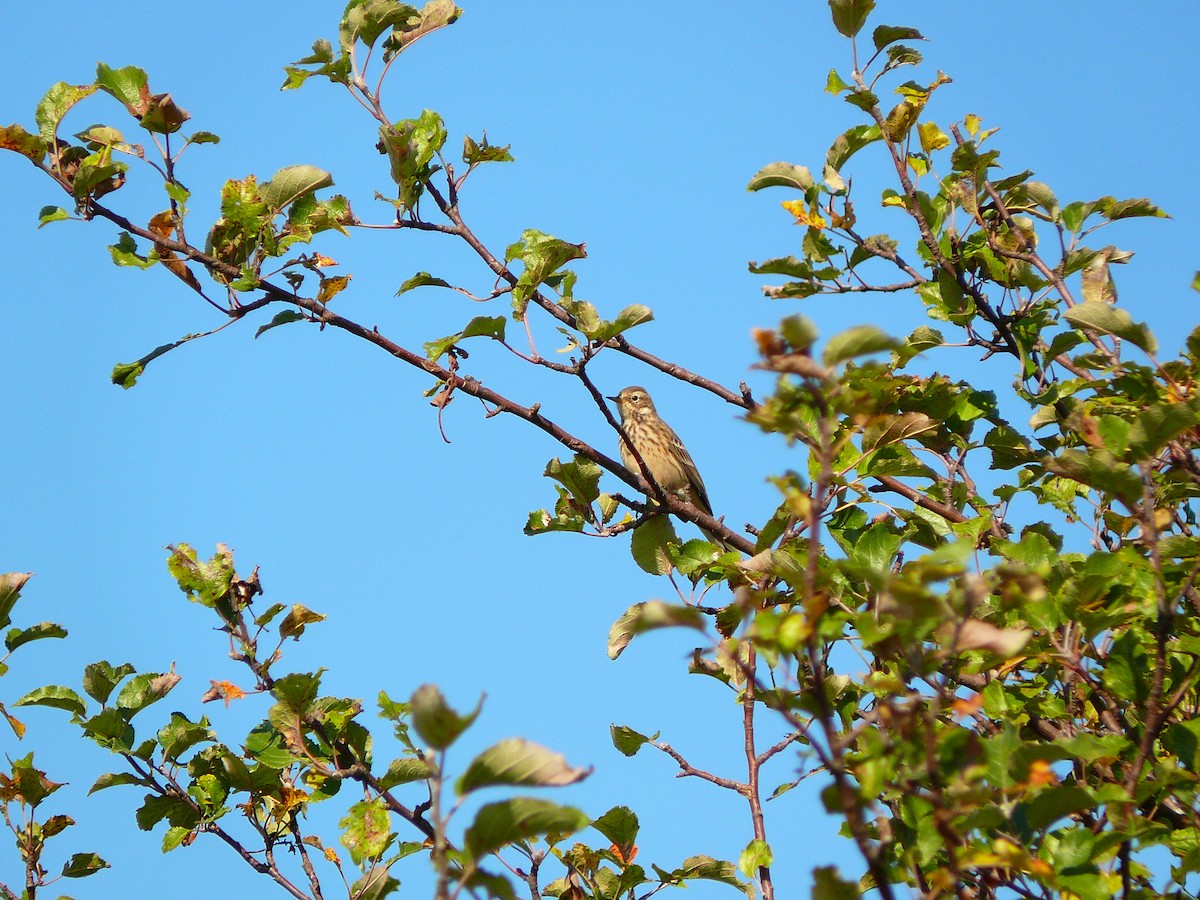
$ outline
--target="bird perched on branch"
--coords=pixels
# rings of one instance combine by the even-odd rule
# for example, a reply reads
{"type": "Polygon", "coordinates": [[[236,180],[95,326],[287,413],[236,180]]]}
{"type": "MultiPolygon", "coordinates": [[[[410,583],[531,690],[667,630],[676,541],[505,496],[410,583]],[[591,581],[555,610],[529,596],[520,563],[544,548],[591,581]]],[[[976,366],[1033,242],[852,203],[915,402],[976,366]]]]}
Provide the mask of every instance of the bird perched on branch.
{"type": "MultiPolygon", "coordinates": [[[[633,473],[644,474],[633,451],[641,457],[655,482],[666,492],[689,502],[709,515],[714,515],[703,481],[696,465],[683,443],[674,430],[661,419],[648,392],[641,386],[631,386],[608,398],[616,403],[624,430],[633,446],[633,450],[621,439],[619,448],[622,462],[633,473]]],[[[708,540],[720,544],[724,543],[702,528],[708,540]]]]}

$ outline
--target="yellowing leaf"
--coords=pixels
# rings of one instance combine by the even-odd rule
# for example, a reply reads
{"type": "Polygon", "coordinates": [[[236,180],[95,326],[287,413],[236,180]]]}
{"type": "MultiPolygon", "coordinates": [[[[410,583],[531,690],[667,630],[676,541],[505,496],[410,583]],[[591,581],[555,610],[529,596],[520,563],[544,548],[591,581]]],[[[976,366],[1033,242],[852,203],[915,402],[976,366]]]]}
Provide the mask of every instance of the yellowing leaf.
{"type": "Polygon", "coordinates": [[[820,215],[815,204],[811,209],[806,206],[803,200],[781,201],[783,208],[792,214],[796,220],[795,224],[821,229],[825,228],[827,224],[820,215]]]}
{"type": "Polygon", "coordinates": [[[922,149],[927,153],[942,149],[949,145],[950,139],[939,127],[936,123],[930,122],[918,124],[918,130],[922,149]]]}
{"type": "Polygon", "coordinates": [[[847,204],[846,210],[844,215],[833,213],[831,219],[831,224],[833,228],[852,228],[856,223],[856,216],[851,205],[847,204]]]}
{"type": "Polygon", "coordinates": [[[345,275],[328,278],[322,278],[319,290],[316,298],[319,303],[326,304],[335,296],[346,288],[352,276],[350,275],[345,275]]]}
{"type": "Polygon", "coordinates": [[[981,708],[983,699],[981,694],[977,693],[965,698],[955,698],[952,705],[953,715],[958,718],[965,718],[971,716],[981,708]]]}
{"type": "Polygon", "coordinates": [[[1048,761],[1044,760],[1035,760],[1030,764],[1027,783],[1031,787],[1058,783],[1059,779],[1048,761]]]}
{"type": "Polygon", "coordinates": [[[306,625],[322,621],[326,618],[323,614],[317,613],[300,604],[293,604],[292,608],[280,624],[279,629],[280,637],[285,639],[289,637],[298,639],[303,634],[306,625]]]}
{"type": "Polygon", "coordinates": [[[961,623],[956,633],[951,634],[956,651],[987,650],[1009,659],[1017,655],[1032,637],[1032,632],[1024,628],[999,628],[989,623],[973,618],[969,618],[961,623]]]}
{"type": "Polygon", "coordinates": [[[175,229],[176,218],[172,210],[164,210],[151,218],[148,224],[148,229],[163,238],[170,238],[175,229]]]}
{"type": "Polygon", "coordinates": [[[246,692],[237,686],[227,681],[210,680],[212,687],[202,696],[202,702],[209,702],[219,699],[223,700],[227,709],[232,700],[240,699],[246,696],[246,692]]]}

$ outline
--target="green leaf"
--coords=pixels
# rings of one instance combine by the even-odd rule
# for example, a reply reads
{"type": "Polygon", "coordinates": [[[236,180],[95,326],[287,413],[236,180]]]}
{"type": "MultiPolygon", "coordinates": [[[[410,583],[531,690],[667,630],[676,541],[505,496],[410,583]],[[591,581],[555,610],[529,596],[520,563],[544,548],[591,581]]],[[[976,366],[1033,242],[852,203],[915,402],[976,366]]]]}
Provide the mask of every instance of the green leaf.
{"type": "Polygon", "coordinates": [[[162,842],[162,852],[167,853],[179,847],[190,834],[192,834],[192,829],[181,826],[171,826],[164,834],[162,842]]]}
{"type": "Polygon", "coordinates": [[[653,313],[649,307],[639,304],[632,304],[622,309],[615,320],[602,322],[599,326],[589,333],[585,331],[586,336],[597,342],[602,343],[636,326],[653,320],[653,313]]]}
{"type": "Polygon", "coordinates": [[[128,720],[128,711],[110,707],[102,710],[96,715],[80,723],[82,729],[87,736],[100,746],[121,753],[133,752],[135,733],[128,720]]]}
{"type": "Polygon", "coordinates": [[[692,539],[679,546],[668,544],[668,551],[671,557],[671,563],[680,573],[689,578],[694,576],[701,575],[711,567],[722,551],[717,545],[706,540],[692,539]]]}
{"type": "Polygon", "coordinates": [[[219,135],[206,131],[196,131],[186,139],[188,144],[217,144],[221,141],[219,135]]]}
{"type": "Polygon", "coordinates": [[[77,693],[68,687],[52,685],[37,688],[28,692],[15,702],[14,706],[43,706],[66,710],[78,716],[83,716],[86,711],[86,703],[77,693]]]}
{"type": "Polygon", "coordinates": [[[837,95],[851,88],[851,85],[844,81],[835,69],[831,69],[827,77],[826,92],[837,95]]]}
{"type": "Polygon", "coordinates": [[[439,358],[460,341],[466,338],[476,336],[487,336],[497,340],[504,340],[506,321],[504,317],[490,317],[481,316],[471,319],[461,332],[449,335],[434,341],[426,342],[423,347],[428,359],[435,360],[439,358]]]}
{"type": "Polygon", "coordinates": [[[134,667],[128,663],[115,667],[106,661],[98,661],[85,667],[83,678],[83,687],[88,696],[102,704],[106,703],[114,687],[125,678],[135,672],[134,667]]]}
{"type": "Polygon", "coordinates": [[[679,540],[668,517],[660,514],[646,520],[633,531],[631,542],[631,551],[637,565],[651,575],[664,575],[670,572],[672,567],[667,547],[668,544],[678,544],[679,540]]]}
{"type": "Polygon", "coordinates": [[[266,324],[261,326],[255,331],[254,338],[257,339],[260,335],[269,330],[283,325],[305,320],[305,316],[299,312],[294,310],[285,310],[278,313],[266,324]]]}
{"type": "Polygon", "coordinates": [[[553,515],[545,509],[531,511],[522,532],[529,536],[556,532],[582,533],[588,521],[578,508],[578,504],[571,501],[569,493],[559,487],[560,500],[553,515]]]}
{"type": "Polygon", "coordinates": [[[287,608],[286,604],[280,603],[274,603],[264,611],[254,618],[254,624],[260,627],[266,626],[281,612],[287,608]]]}
{"type": "Polygon", "coordinates": [[[586,507],[599,498],[599,481],[603,471],[598,464],[581,455],[576,455],[570,462],[564,463],[556,458],[548,462],[543,475],[561,483],[580,504],[586,507]]]}
{"type": "Polygon", "coordinates": [[[1200,772],[1200,720],[1190,719],[1173,724],[1164,730],[1161,740],[1163,747],[1176,756],[1184,767],[1192,773],[1200,772]]]}
{"type": "Polygon", "coordinates": [[[170,826],[192,829],[200,823],[200,815],[188,799],[177,796],[146,795],[141,807],[137,811],[135,815],[140,830],[149,831],[159,822],[166,820],[170,826]]]}
{"type": "Polygon", "coordinates": [[[110,245],[109,250],[115,265],[125,267],[134,267],[142,269],[148,268],[156,264],[157,259],[143,256],[138,253],[135,239],[127,232],[122,232],[116,244],[110,245]]]}
{"type": "Polygon", "coordinates": [[[136,675],[123,686],[116,699],[116,706],[132,715],[166,696],[180,680],[180,676],[172,672],[165,673],[143,673],[136,675]]]}
{"type": "Polygon", "coordinates": [[[610,659],[617,659],[635,636],[651,630],[670,627],[688,627],[703,631],[705,626],[705,616],[695,607],[678,604],[668,604],[660,599],[635,603],[610,628],[607,651],[610,659]]]}
{"type": "Polygon", "coordinates": [[[352,885],[349,896],[357,900],[380,900],[399,889],[400,882],[389,874],[389,866],[378,865],[372,868],[352,885]]]}
{"type": "Polygon", "coordinates": [[[1143,198],[1130,199],[1118,201],[1111,197],[1106,197],[1096,201],[1096,208],[1105,219],[1112,220],[1134,217],[1147,217],[1164,218],[1169,217],[1167,213],[1147,199],[1143,198]]]}
{"type": "Polygon", "coordinates": [[[482,806],[465,835],[465,845],[472,858],[477,860],[513,843],[548,834],[571,834],[587,826],[591,820],[581,810],[533,798],[519,797],[482,806]]]}
{"type": "Polygon", "coordinates": [[[785,162],[774,162],[760,169],[751,179],[747,186],[747,190],[753,192],[769,187],[780,186],[794,188],[804,193],[813,187],[815,183],[808,168],[785,162]]]}
{"type": "Polygon", "coordinates": [[[43,206],[39,212],[39,222],[38,229],[52,222],[66,220],[72,217],[64,209],[54,206],[43,206]]]}
{"type": "Polygon", "coordinates": [[[189,601],[198,603],[208,608],[215,608],[221,603],[227,603],[234,573],[232,553],[223,544],[218,544],[216,554],[207,562],[200,562],[194,549],[185,542],[169,548],[171,553],[167,561],[168,569],[189,601]]]}
{"type": "Polygon", "coordinates": [[[498,340],[505,339],[506,318],[502,316],[489,317],[485,316],[478,316],[471,319],[460,334],[460,338],[466,338],[478,336],[485,336],[498,340]]]}
{"type": "Polygon", "coordinates": [[[402,120],[381,127],[381,144],[389,159],[391,176],[400,189],[398,198],[399,208],[403,210],[413,210],[424,191],[425,184],[439,168],[432,163],[434,158],[444,145],[447,135],[443,119],[435,112],[425,109],[419,118],[402,120]]]}
{"type": "Polygon", "coordinates": [[[59,81],[49,89],[39,102],[35,112],[35,121],[44,144],[42,148],[43,155],[46,147],[54,145],[57,135],[57,131],[61,121],[73,105],[95,92],[97,85],[70,85],[59,81]]]}
{"type": "Polygon", "coordinates": [[[856,153],[864,147],[882,138],[882,132],[877,124],[854,126],[837,137],[827,153],[826,166],[838,173],[847,161],[856,153]]]}
{"type": "Polygon", "coordinates": [[[626,806],[618,806],[610,809],[600,817],[592,821],[591,825],[613,844],[617,846],[623,859],[630,860],[639,830],[639,821],[635,813],[626,806]]]}
{"type": "Polygon", "coordinates": [[[452,288],[451,284],[443,279],[432,276],[430,273],[422,271],[404,281],[397,291],[395,296],[399,296],[413,289],[424,286],[434,286],[446,288],[452,288]]]}
{"type": "Polygon", "coordinates": [[[300,760],[288,747],[284,739],[269,723],[264,723],[250,732],[245,742],[245,750],[247,755],[264,767],[274,770],[283,769],[300,760]]]}
{"type": "Polygon", "coordinates": [[[217,741],[217,736],[210,728],[208,718],[202,717],[199,722],[192,722],[182,713],[174,711],[169,722],[158,732],[157,739],[166,760],[175,761],[185,752],[198,744],[217,741]]]}
{"type": "Polygon", "coordinates": [[[60,625],[48,621],[22,629],[15,628],[6,633],[4,642],[7,649],[11,652],[21,645],[33,641],[48,638],[66,638],[67,630],[60,625]]]}
{"type": "Polygon", "coordinates": [[[96,792],[113,786],[130,785],[135,785],[149,787],[150,785],[146,780],[132,773],[123,772],[121,773],[107,773],[98,777],[88,792],[89,795],[96,792]]]}
{"type": "Polygon", "coordinates": [[[1149,459],[1155,456],[1172,440],[1200,423],[1200,402],[1193,400],[1188,402],[1161,403],[1145,407],[1136,413],[1128,433],[1127,444],[1127,458],[1136,461],[1149,459]]]}
{"type": "Polygon", "coordinates": [[[586,257],[586,245],[569,243],[534,229],[525,229],[520,239],[507,247],[505,261],[521,260],[524,268],[513,288],[512,297],[515,318],[520,318],[527,304],[540,285],[569,261],[586,257]]]}
{"type": "Polygon", "coordinates": [[[63,867],[62,872],[63,877],[76,878],[85,877],[94,874],[102,869],[110,867],[108,863],[95,853],[75,853],[63,867]]]}
{"type": "Polygon", "coordinates": [[[392,0],[353,0],[347,5],[339,27],[339,38],[342,48],[347,51],[351,51],[357,41],[362,41],[368,48],[373,46],[383,32],[389,28],[407,25],[411,19],[420,20],[420,13],[415,7],[392,0]]]}
{"type": "Polygon", "coordinates": [[[343,49],[335,59],[331,44],[326,39],[320,39],[312,45],[312,54],[299,60],[293,65],[284,67],[287,77],[280,89],[284,90],[297,89],[311,76],[318,75],[328,78],[331,82],[344,85],[349,84],[351,69],[350,55],[343,49]],[[299,68],[302,66],[313,66],[311,69],[299,68]]]}
{"type": "Polygon", "coordinates": [[[103,63],[98,63],[95,86],[111,95],[124,104],[132,115],[140,118],[149,109],[151,99],[146,72],[138,67],[130,66],[119,69],[113,69],[103,63]]]}
{"type": "Polygon", "coordinates": [[[319,189],[333,185],[333,178],[329,172],[311,165],[293,165],[282,168],[266,183],[261,186],[261,199],[269,209],[279,211],[298,199],[319,189]]]}
{"type": "Polygon", "coordinates": [[[1135,632],[1127,631],[1113,643],[1105,660],[1105,665],[1101,673],[1101,678],[1105,686],[1120,700],[1136,703],[1144,702],[1150,693],[1149,677],[1153,667],[1149,664],[1146,652],[1138,643],[1138,636],[1135,632]]]}
{"type": "Polygon", "coordinates": [[[1078,826],[1062,831],[1056,832],[1057,842],[1052,851],[1051,861],[1056,870],[1061,871],[1088,865],[1092,861],[1098,838],[1086,827],[1078,826]]]}
{"type": "Polygon", "coordinates": [[[308,712],[317,698],[320,688],[320,681],[325,669],[318,669],[313,672],[294,672],[276,680],[271,689],[272,694],[286,710],[300,714],[308,712]]]}
{"type": "Polygon", "coordinates": [[[814,867],[813,874],[812,900],[858,900],[860,892],[856,885],[841,878],[837,868],[833,866],[814,867]]]}
{"type": "Polygon", "coordinates": [[[485,133],[479,142],[469,136],[465,136],[462,157],[464,162],[469,166],[473,166],[488,162],[510,162],[515,160],[510,151],[511,145],[495,146],[489,144],[485,133]]]}
{"type": "Polygon", "coordinates": [[[1061,221],[1063,214],[1058,199],[1049,186],[1041,182],[1035,181],[1027,181],[1013,190],[1013,199],[1020,200],[1027,197],[1039,206],[1055,221],[1061,221]]]}
{"type": "Polygon", "coordinates": [[[684,860],[680,867],[670,873],[671,879],[701,879],[717,881],[740,889],[750,898],[755,898],[755,887],[751,884],[742,882],[737,878],[735,866],[729,862],[702,855],[697,855],[684,860]]]}
{"type": "Polygon", "coordinates": [[[862,28],[875,5],[874,0],[829,0],[834,26],[844,37],[854,37],[862,28]]]}
{"type": "Polygon", "coordinates": [[[460,796],[482,787],[498,785],[549,786],[564,786],[580,782],[592,772],[591,768],[570,767],[562,755],[539,745],[520,738],[511,738],[494,745],[474,758],[456,784],[456,789],[460,796]]]}
{"type": "Polygon", "coordinates": [[[424,684],[416,690],[410,699],[412,723],[420,737],[431,747],[438,750],[447,749],[474,722],[482,708],[482,698],[477,704],[476,708],[466,716],[460,715],[448,705],[437,686],[432,684],[424,684]]]}
{"type": "Polygon", "coordinates": [[[339,841],[348,850],[355,865],[362,865],[365,861],[380,859],[394,837],[390,827],[390,814],[386,801],[379,797],[355,803],[339,821],[339,827],[344,829],[339,841]]]}
{"type": "Polygon", "coordinates": [[[924,36],[917,30],[912,27],[881,25],[873,30],[873,42],[876,50],[882,50],[890,44],[900,40],[925,40],[924,36]]]}
{"type": "Polygon", "coordinates": [[[832,336],[827,342],[822,355],[824,364],[830,367],[857,357],[881,352],[897,350],[900,346],[899,342],[874,325],[860,325],[832,336]]]}
{"type": "Polygon", "coordinates": [[[643,745],[657,738],[658,734],[648,737],[626,726],[615,725],[610,725],[610,735],[614,747],[625,756],[632,757],[640,750],[643,745]]]}
{"type": "Polygon", "coordinates": [[[393,28],[393,32],[384,42],[384,60],[387,61],[426,35],[454,23],[461,16],[462,10],[450,0],[427,0],[416,17],[410,17],[406,22],[397,22],[393,28]]]}
{"type": "Polygon", "coordinates": [[[1152,355],[1157,352],[1157,342],[1147,326],[1143,323],[1135,323],[1126,311],[1103,302],[1085,302],[1066,310],[1062,315],[1074,327],[1119,337],[1132,343],[1152,355]]]}
{"type": "Polygon", "coordinates": [[[1043,464],[1049,471],[1085,485],[1103,493],[1110,494],[1128,505],[1136,504],[1142,493],[1142,481],[1138,474],[1129,466],[1119,461],[1107,450],[1086,451],[1078,449],[1063,450],[1057,457],[1043,457],[1043,464]]]}
{"type": "Polygon", "coordinates": [[[132,363],[115,365],[110,376],[111,383],[126,389],[133,387],[149,363],[195,338],[198,335],[188,335],[172,343],[159,346],[141,358],[132,363]]]}
{"type": "Polygon", "coordinates": [[[738,867],[742,874],[752,878],[756,877],[760,868],[769,867],[773,861],[773,854],[769,845],[764,841],[755,839],[751,841],[739,856],[738,867]]]}
{"type": "Polygon", "coordinates": [[[1050,787],[1040,793],[1027,804],[1026,813],[1027,820],[1032,828],[1039,830],[1070,814],[1093,808],[1097,804],[1089,791],[1077,784],[1064,783],[1050,787]]]}
{"type": "Polygon", "coordinates": [[[433,773],[426,761],[413,757],[401,757],[391,761],[384,775],[379,778],[379,782],[382,789],[387,790],[399,785],[425,780],[433,773]]]}

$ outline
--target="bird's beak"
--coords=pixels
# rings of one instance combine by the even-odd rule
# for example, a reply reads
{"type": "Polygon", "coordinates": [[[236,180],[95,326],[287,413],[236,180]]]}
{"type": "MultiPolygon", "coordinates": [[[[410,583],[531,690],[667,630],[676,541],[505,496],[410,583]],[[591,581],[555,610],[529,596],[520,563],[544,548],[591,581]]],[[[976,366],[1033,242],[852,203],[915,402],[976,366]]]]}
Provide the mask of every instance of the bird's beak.
{"type": "Polygon", "coordinates": [[[606,399],[616,402],[618,401],[618,396],[607,396],[606,394],[606,399]]]}

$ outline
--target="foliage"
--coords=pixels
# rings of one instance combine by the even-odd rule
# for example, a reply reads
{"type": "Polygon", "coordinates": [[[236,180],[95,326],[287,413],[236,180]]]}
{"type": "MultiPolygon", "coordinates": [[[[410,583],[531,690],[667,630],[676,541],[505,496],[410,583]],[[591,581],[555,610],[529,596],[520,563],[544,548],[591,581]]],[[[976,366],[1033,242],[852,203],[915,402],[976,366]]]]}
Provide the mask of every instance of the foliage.
{"type": "MultiPolygon", "coordinates": [[[[12,834],[21,863],[21,892],[5,881],[0,881],[0,896],[9,900],[20,897],[33,900],[39,891],[64,878],[83,878],[108,868],[108,864],[95,852],[76,852],[65,861],[57,874],[52,875],[48,867],[47,843],[76,824],[70,815],[60,813],[46,814],[40,806],[63,786],[34,765],[34,752],[17,759],[7,758],[8,768],[0,772],[0,796],[4,825],[12,834]]],[[[20,646],[37,640],[67,637],[66,628],[51,622],[44,622],[23,628],[10,627],[3,638],[6,652],[0,662],[0,675],[8,674],[10,657],[20,646]]],[[[12,624],[11,613],[32,573],[0,573],[0,629],[12,624]]],[[[19,740],[26,736],[27,727],[0,702],[0,713],[19,740]]],[[[51,690],[42,691],[46,705],[62,707],[70,701],[51,690]]]]}
{"type": "MultiPolygon", "coordinates": [[[[825,778],[824,802],[863,857],[854,881],[826,866],[813,872],[815,896],[897,895],[903,885],[930,896],[1182,896],[1200,871],[1196,708],[1200,675],[1200,538],[1197,534],[1200,328],[1172,358],[1118,300],[1114,269],[1133,255],[1096,237],[1118,219],[1166,215],[1145,198],[1062,202],[1028,170],[998,177],[999,154],[979,116],[942,124],[927,117],[928,99],[951,79],[900,81],[921,59],[916,28],[880,24],[868,33],[872,0],[830,0],[835,28],[851,42],[852,68],[830,72],[826,89],[863,119],[833,140],[817,179],[805,165],[774,161],[749,180],[750,191],[776,190],[802,236],[797,254],[750,264],[751,272],[786,279],[764,293],[785,300],[858,293],[913,295],[930,320],[898,338],[867,324],[819,341],[815,323],[796,313],[756,333],[760,368],[778,375],[767,397],[730,389],[638,348],[627,333],[652,317],[640,304],[609,314],[575,295],[575,261],[587,248],[529,228],[503,250],[487,248],[463,219],[457,198],[478,165],[513,160],[509,148],[466,137],[460,167],[447,153],[448,128],[433,110],[392,120],[378,98],[384,75],[411,43],[454,22],[461,11],[443,0],[417,8],[388,0],[350,0],[337,37],[287,69],[286,89],[322,77],[350,92],[375,120],[394,189],[386,228],[434,232],[469,245],[498,286],[481,297],[429,271],[405,279],[398,292],[451,288],[484,303],[506,298],[525,340],[508,335],[508,308],[413,349],[341,313],[351,276],[325,274],[333,259],[295,247],[361,225],[344,196],[317,199],[333,175],[307,164],[227,182],[203,248],[186,236],[188,191],[175,174],[183,151],[216,138],[200,131],[171,148],[188,115],[137,70],[99,67],[94,85],[52,87],[37,110],[35,132],[14,125],[0,131],[0,146],[25,157],[72,197],[75,215],[116,224],[115,264],[167,270],[233,324],[268,306],[276,312],[258,331],[304,322],[349,333],[434,378],[428,393],[439,415],[459,392],[541,429],[571,454],[546,465],[556,493],[553,508],[530,513],[525,532],[567,531],[609,537],[630,532],[635,564],[669,579],[675,599],[634,604],[612,626],[611,657],[648,629],[689,628],[699,636],[690,672],[720,681],[742,706],[748,769],[734,777],[701,770],[668,743],[620,724],[612,743],[629,757],[647,748],[669,755],[683,773],[739,795],[748,806],[747,846],[737,863],[694,856],[672,870],[635,864],[637,815],[620,805],[595,818],[540,798],[517,796],[486,804],[462,827],[459,801],[482,787],[557,786],[588,775],[550,750],[519,740],[502,741],[448,775],[449,752],[472,721],[427,684],[401,704],[380,694],[379,709],[405,750],[395,761],[377,763],[359,701],[320,695],[320,670],[275,676],[283,644],[323,617],[296,605],[268,632],[285,607],[254,610],[258,577],[239,578],[225,549],[205,563],[185,544],[173,550],[169,566],[186,595],[214,612],[254,687],[215,682],[211,699],[270,698],[263,722],[240,744],[221,743],[206,721],[177,713],[139,744],[132,720],[170,690],[177,676],[97,663],[85,671],[83,691],[49,686],[21,700],[67,710],[84,735],[126,762],[95,785],[143,787],[138,827],[165,825],[164,851],[213,833],[294,897],[323,896],[321,862],[344,874],[341,854],[306,828],[303,812],[353,782],[357,796],[340,821],[350,897],[383,897],[397,887],[393,871],[403,857],[426,853],[437,875],[437,895],[515,896],[514,877],[535,896],[637,898],[702,877],[773,899],[772,861],[793,842],[768,830],[761,776],[769,764],[789,758],[805,777],[825,778]],[[617,440],[628,440],[588,368],[600,353],[621,354],[743,410],[749,422],[796,448],[796,469],[775,476],[780,505],[744,535],[609,455],[465,371],[464,341],[487,338],[528,363],[575,381],[617,440]],[[115,95],[154,143],[157,159],[104,124],[67,140],[57,134],[65,111],[98,90],[115,95]],[[131,175],[124,156],[146,162],[163,181],[170,207],[142,226],[106,205],[131,175]],[[890,231],[861,227],[852,174],[876,158],[890,177],[879,204],[890,231]],[[1005,398],[970,386],[964,353],[1010,367],[1014,388],[1005,398]],[[569,362],[543,358],[535,338],[549,326],[568,338],[569,362]],[[698,525],[719,542],[679,539],[667,515],[698,525]],[[763,748],[755,726],[764,719],[785,724],[788,736],[763,748]],[[565,841],[589,826],[612,844],[607,850],[565,841]],[[646,496],[644,501],[601,488],[606,472],[646,496]],[[553,858],[563,871],[547,884],[541,867],[553,858]]],[[[113,371],[114,382],[130,388],[150,362],[207,333],[185,336],[113,371]]],[[[70,214],[47,206],[42,224],[70,214]]]]}

